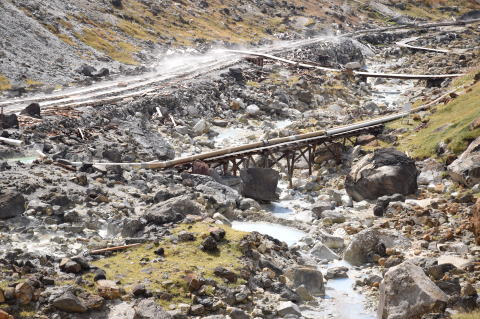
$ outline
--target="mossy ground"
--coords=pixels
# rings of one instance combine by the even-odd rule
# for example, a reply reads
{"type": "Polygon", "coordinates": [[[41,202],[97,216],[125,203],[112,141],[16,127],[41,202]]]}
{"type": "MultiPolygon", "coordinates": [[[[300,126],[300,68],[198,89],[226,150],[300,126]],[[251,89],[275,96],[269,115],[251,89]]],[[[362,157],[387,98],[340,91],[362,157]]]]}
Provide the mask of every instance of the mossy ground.
{"type": "Polygon", "coordinates": [[[0,91],[7,90],[11,88],[11,85],[9,80],[4,76],[0,74],[0,91]]]}
{"type": "Polygon", "coordinates": [[[479,9],[480,5],[474,1],[466,0],[433,0],[415,1],[409,0],[411,1],[406,1],[406,10],[398,10],[403,14],[413,17],[417,18],[421,18],[435,20],[442,20],[451,18],[453,16],[457,16],[464,13],[474,9],[479,9]],[[458,12],[453,12],[446,10],[442,10],[442,8],[447,8],[450,7],[456,7],[458,10],[458,12]]]}
{"type": "Polygon", "coordinates": [[[409,153],[409,155],[419,159],[430,157],[435,157],[437,147],[440,142],[446,143],[449,150],[456,154],[463,152],[470,142],[480,135],[480,128],[472,130],[469,126],[475,119],[480,118],[480,82],[470,87],[467,92],[452,100],[446,105],[439,105],[435,108],[435,112],[426,118],[426,122],[422,127],[420,121],[409,120],[409,124],[405,124],[405,120],[398,120],[386,126],[393,128],[408,128],[407,132],[399,137],[399,144],[396,148],[409,153]]]}
{"type": "MultiPolygon", "coordinates": [[[[203,223],[197,223],[192,225],[182,224],[175,228],[171,233],[175,234],[183,230],[196,233],[196,240],[191,242],[173,243],[168,239],[164,239],[157,245],[147,244],[118,253],[112,256],[95,261],[93,265],[105,270],[108,279],[120,281],[123,288],[128,292],[134,285],[142,283],[151,290],[165,292],[173,295],[173,299],[169,301],[163,300],[158,300],[164,306],[171,303],[190,302],[187,279],[193,275],[215,280],[220,283],[224,283],[222,279],[214,275],[214,269],[219,266],[229,269],[238,273],[242,267],[240,259],[242,254],[239,248],[239,243],[246,233],[234,230],[229,227],[214,225],[226,229],[226,240],[220,243],[218,253],[206,253],[199,248],[204,236],[208,236],[211,225],[203,223]],[[165,256],[163,260],[158,262],[150,262],[160,258],[153,252],[161,247],[165,249],[165,256]]],[[[91,281],[91,274],[84,277],[87,281],[91,281]]],[[[242,283],[239,280],[236,284],[242,283]]]]}
{"type": "Polygon", "coordinates": [[[476,310],[478,311],[469,312],[471,313],[466,313],[456,314],[452,316],[452,319],[479,319],[480,317],[480,310],[476,310]]]}

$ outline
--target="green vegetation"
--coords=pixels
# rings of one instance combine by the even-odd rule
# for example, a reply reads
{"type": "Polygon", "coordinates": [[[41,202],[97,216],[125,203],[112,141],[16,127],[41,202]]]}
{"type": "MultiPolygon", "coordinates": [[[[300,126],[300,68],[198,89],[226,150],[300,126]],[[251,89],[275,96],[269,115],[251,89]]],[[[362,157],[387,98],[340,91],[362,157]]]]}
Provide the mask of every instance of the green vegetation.
{"type": "Polygon", "coordinates": [[[452,319],[476,319],[480,318],[480,312],[479,310],[468,313],[464,313],[456,314],[452,316],[452,319]]]}
{"type": "Polygon", "coordinates": [[[449,150],[457,154],[463,152],[470,142],[480,135],[480,128],[472,129],[469,127],[472,122],[480,117],[480,81],[469,88],[466,93],[451,101],[446,105],[440,105],[436,107],[435,112],[425,119],[414,118],[418,121],[408,124],[402,124],[402,119],[387,125],[391,128],[409,128],[408,132],[400,136],[398,149],[408,152],[411,157],[420,158],[434,157],[437,145],[441,142],[446,143],[449,150]],[[415,127],[422,127],[415,131],[415,127]],[[422,126],[420,120],[425,122],[422,126]]]}
{"type": "MultiPolygon", "coordinates": [[[[195,276],[213,279],[220,283],[224,283],[222,279],[213,274],[215,267],[222,266],[238,273],[242,266],[240,262],[241,252],[239,248],[239,242],[245,236],[244,232],[236,231],[226,226],[214,225],[226,229],[226,240],[219,244],[219,251],[215,254],[203,252],[199,247],[204,237],[209,234],[210,225],[203,223],[198,223],[193,225],[181,224],[171,232],[175,234],[183,230],[195,233],[196,237],[195,241],[174,244],[167,239],[162,240],[158,245],[146,244],[117,254],[111,257],[100,259],[92,264],[106,271],[107,278],[120,281],[122,286],[127,292],[136,284],[143,283],[151,290],[157,290],[171,294],[174,298],[168,301],[164,300],[158,301],[164,306],[170,303],[189,302],[188,279],[195,276]],[[153,252],[162,247],[165,251],[165,258],[156,262],[151,261],[161,258],[153,252]]],[[[87,281],[92,281],[91,274],[84,276],[87,281]]],[[[209,290],[212,294],[212,286],[209,290]]],[[[239,280],[237,284],[243,282],[239,280]]]]}
{"type": "Polygon", "coordinates": [[[0,74],[0,91],[7,90],[9,90],[11,87],[10,81],[4,76],[0,74]]]}

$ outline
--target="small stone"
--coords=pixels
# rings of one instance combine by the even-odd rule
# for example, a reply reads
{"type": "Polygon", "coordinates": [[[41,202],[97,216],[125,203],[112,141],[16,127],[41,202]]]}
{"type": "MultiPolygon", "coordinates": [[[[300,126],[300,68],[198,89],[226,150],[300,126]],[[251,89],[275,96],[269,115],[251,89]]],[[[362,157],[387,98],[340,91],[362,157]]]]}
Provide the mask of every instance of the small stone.
{"type": "Polygon", "coordinates": [[[117,299],[121,297],[121,293],[120,289],[116,284],[115,282],[108,280],[98,280],[97,282],[97,286],[98,294],[104,298],[110,300],[117,299]]]}
{"type": "Polygon", "coordinates": [[[205,307],[203,305],[199,304],[195,305],[192,305],[190,308],[190,314],[195,316],[202,315],[205,311],[205,307]]]}
{"type": "Polygon", "coordinates": [[[251,317],[247,314],[241,309],[233,307],[234,308],[229,309],[230,311],[230,313],[229,314],[232,319],[248,319],[251,317]]]}
{"type": "Polygon", "coordinates": [[[234,272],[223,267],[216,267],[214,270],[214,274],[219,277],[226,279],[230,282],[233,283],[237,281],[237,276],[234,272]]]}
{"type": "Polygon", "coordinates": [[[138,284],[134,286],[131,291],[133,296],[138,297],[145,296],[147,292],[147,290],[144,284],[138,284]]]}
{"type": "Polygon", "coordinates": [[[200,247],[203,250],[207,252],[215,252],[218,250],[217,243],[217,242],[213,237],[209,236],[202,242],[202,243],[200,247]]]}
{"type": "Polygon", "coordinates": [[[462,289],[462,295],[465,296],[477,296],[477,292],[475,288],[469,283],[467,283],[462,289]]]}
{"type": "Polygon", "coordinates": [[[105,280],[106,278],[106,274],[104,270],[100,269],[96,269],[94,273],[94,280],[95,282],[99,280],[105,280]]]}
{"type": "Polygon", "coordinates": [[[202,282],[195,276],[189,279],[188,286],[190,292],[191,290],[191,292],[199,290],[202,286],[202,282]]]}
{"type": "Polygon", "coordinates": [[[211,230],[210,229],[210,234],[215,240],[219,242],[225,238],[226,232],[224,229],[220,228],[215,228],[211,230]]]}
{"type": "Polygon", "coordinates": [[[196,239],[195,235],[193,233],[186,231],[182,231],[178,233],[178,238],[180,242],[182,242],[195,241],[196,239]]]}
{"type": "Polygon", "coordinates": [[[87,311],[87,307],[83,304],[81,300],[73,294],[69,292],[67,292],[62,295],[54,300],[53,302],[53,306],[59,310],[71,313],[82,313],[87,311]]]}
{"type": "Polygon", "coordinates": [[[25,282],[18,284],[15,288],[15,295],[16,299],[20,301],[21,304],[28,304],[33,298],[34,289],[29,283],[25,282]]]}
{"type": "Polygon", "coordinates": [[[69,273],[73,273],[75,274],[81,272],[82,268],[81,265],[76,262],[72,261],[69,261],[64,265],[63,270],[64,272],[69,273]]]}
{"type": "Polygon", "coordinates": [[[3,310],[0,310],[0,319],[14,319],[14,317],[3,310]]]}
{"type": "Polygon", "coordinates": [[[277,311],[278,315],[284,317],[288,315],[290,315],[301,316],[301,312],[298,306],[292,302],[290,301],[283,301],[285,302],[280,302],[278,306],[277,307],[277,311]]]}
{"type": "Polygon", "coordinates": [[[154,251],[154,252],[156,255],[161,256],[163,257],[165,252],[164,249],[165,248],[160,248],[154,251]]]}

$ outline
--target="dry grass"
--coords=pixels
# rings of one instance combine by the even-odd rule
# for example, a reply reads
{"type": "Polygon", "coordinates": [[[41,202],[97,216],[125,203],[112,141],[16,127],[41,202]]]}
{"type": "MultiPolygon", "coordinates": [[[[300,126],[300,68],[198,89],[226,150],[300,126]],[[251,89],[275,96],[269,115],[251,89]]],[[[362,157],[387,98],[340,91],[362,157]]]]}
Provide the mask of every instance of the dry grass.
{"type": "Polygon", "coordinates": [[[140,50],[137,47],[119,38],[113,31],[95,28],[85,28],[82,33],[75,34],[76,37],[82,42],[109,56],[113,59],[126,64],[134,65],[139,63],[131,56],[140,50]]]}
{"type": "Polygon", "coordinates": [[[480,312],[478,309],[477,311],[469,312],[471,313],[466,313],[456,314],[452,316],[452,319],[480,319],[480,312]]]}
{"type": "Polygon", "coordinates": [[[10,81],[4,76],[0,74],[0,91],[9,90],[11,87],[10,81]]]}

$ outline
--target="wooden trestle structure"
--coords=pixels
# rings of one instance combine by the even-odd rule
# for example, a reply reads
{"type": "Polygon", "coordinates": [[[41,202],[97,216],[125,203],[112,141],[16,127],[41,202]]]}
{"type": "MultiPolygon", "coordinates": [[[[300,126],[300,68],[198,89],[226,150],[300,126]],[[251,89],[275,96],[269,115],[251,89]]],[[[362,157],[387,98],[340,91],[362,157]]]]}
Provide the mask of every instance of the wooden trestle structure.
{"type": "MultiPolygon", "coordinates": [[[[286,172],[291,185],[296,164],[301,160],[304,159],[308,165],[309,174],[312,174],[314,160],[317,148],[322,145],[337,158],[339,154],[332,147],[332,142],[341,140],[344,148],[347,142],[356,144],[355,138],[360,135],[367,134],[377,135],[382,132],[384,125],[381,124],[332,135],[324,135],[296,141],[256,148],[206,159],[202,160],[211,168],[216,169],[220,169],[224,176],[230,173],[237,177],[239,170],[251,167],[256,167],[271,168],[275,166],[283,167],[279,162],[284,161],[286,165],[286,172]]],[[[178,164],[175,168],[189,169],[193,166],[193,162],[178,164]]]]}

